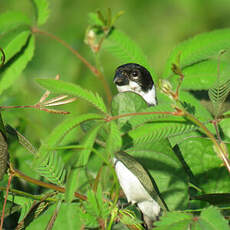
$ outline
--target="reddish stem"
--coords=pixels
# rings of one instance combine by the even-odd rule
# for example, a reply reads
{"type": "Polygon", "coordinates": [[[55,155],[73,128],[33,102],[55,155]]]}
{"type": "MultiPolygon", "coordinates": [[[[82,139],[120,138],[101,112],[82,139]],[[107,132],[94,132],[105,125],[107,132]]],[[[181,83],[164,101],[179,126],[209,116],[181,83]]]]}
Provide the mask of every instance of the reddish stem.
{"type": "MultiPolygon", "coordinates": [[[[53,184],[48,183],[38,180],[35,179],[28,176],[24,174],[18,170],[16,169],[12,169],[11,167],[12,173],[13,171],[13,176],[15,176],[23,179],[26,180],[26,181],[40,186],[43,187],[55,190],[55,191],[59,191],[59,192],[63,193],[65,192],[65,188],[63,187],[58,186],[53,184]]],[[[83,195],[76,192],[74,193],[75,197],[76,197],[82,200],[87,200],[87,197],[83,195]]]]}
{"type": "Polygon", "coordinates": [[[40,30],[37,28],[33,27],[32,30],[33,33],[38,33],[49,37],[52,39],[57,41],[69,50],[80,60],[90,69],[92,73],[100,79],[104,87],[107,97],[108,102],[110,103],[112,99],[112,94],[109,86],[103,74],[96,68],[92,65],[82,56],[81,56],[79,52],[71,47],[68,43],[54,35],[45,31],[40,30]]]}
{"type": "Polygon", "coordinates": [[[167,115],[182,116],[184,115],[182,111],[178,111],[180,112],[141,112],[131,113],[123,114],[115,116],[110,116],[105,118],[105,121],[108,122],[113,121],[111,120],[116,120],[120,118],[131,116],[144,115],[158,114],[167,115]]]}
{"type": "Polygon", "coordinates": [[[1,221],[0,230],[2,230],[4,220],[5,206],[6,208],[7,199],[10,187],[11,182],[13,175],[11,174],[9,175],[8,184],[7,186],[5,198],[2,211],[1,221]]]}

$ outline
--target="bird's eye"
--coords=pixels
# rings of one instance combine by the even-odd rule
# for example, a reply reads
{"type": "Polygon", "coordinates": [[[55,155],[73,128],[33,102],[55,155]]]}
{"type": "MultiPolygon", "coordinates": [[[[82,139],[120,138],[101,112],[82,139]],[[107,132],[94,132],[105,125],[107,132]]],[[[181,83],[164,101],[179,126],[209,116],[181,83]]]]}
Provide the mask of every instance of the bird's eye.
{"type": "Polygon", "coordinates": [[[134,78],[137,77],[139,73],[137,72],[139,71],[134,71],[133,70],[132,75],[134,78]]]}

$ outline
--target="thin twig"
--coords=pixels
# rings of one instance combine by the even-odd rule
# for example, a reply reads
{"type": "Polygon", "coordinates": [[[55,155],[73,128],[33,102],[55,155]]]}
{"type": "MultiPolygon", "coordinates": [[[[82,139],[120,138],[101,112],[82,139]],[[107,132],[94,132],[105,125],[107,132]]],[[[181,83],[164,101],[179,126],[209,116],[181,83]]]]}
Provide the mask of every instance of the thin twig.
{"type": "Polygon", "coordinates": [[[59,200],[57,205],[53,213],[53,214],[50,219],[49,222],[46,227],[46,230],[51,230],[53,227],[55,221],[59,212],[62,202],[63,201],[59,200]]]}
{"type": "Polygon", "coordinates": [[[43,31],[35,27],[33,27],[32,30],[33,33],[36,33],[44,35],[49,37],[54,40],[55,40],[61,44],[69,50],[80,60],[89,68],[92,73],[100,79],[104,87],[108,102],[110,103],[112,99],[112,94],[109,86],[103,74],[96,68],[92,65],[82,56],[81,56],[79,52],[71,47],[68,43],[54,35],[45,31],[43,31]]]}
{"type": "Polygon", "coordinates": [[[202,129],[207,136],[211,139],[213,143],[219,151],[220,153],[220,158],[223,160],[224,164],[229,172],[230,174],[230,162],[227,155],[224,150],[213,135],[207,128],[204,124],[191,114],[185,112],[184,116],[187,118],[202,129]]]}
{"type": "MultiPolygon", "coordinates": [[[[16,195],[30,198],[34,200],[40,200],[38,201],[44,200],[44,195],[43,197],[43,195],[33,195],[29,193],[15,189],[9,189],[9,193],[12,194],[16,194],[16,195]]],[[[45,201],[54,202],[55,202],[58,200],[51,197],[47,197],[47,199],[45,199],[45,201]]],[[[0,191],[6,191],[7,189],[7,187],[4,187],[0,186],[0,191]]]]}
{"type": "Polygon", "coordinates": [[[6,192],[5,198],[2,211],[1,221],[0,230],[2,230],[4,220],[4,216],[5,210],[6,205],[9,191],[12,178],[13,177],[11,173],[9,176],[8,183],[7,187],[6,192]]]}
{"type": "Polygon", "coordinates": [[[214,119],[212,122],[213,125],[216,131],[217,138],[220,144],[221,140],[222,142],[221,138],[218,125],[219,122],[218,119],[214,119]]]}
{"type": "MultiPolygon", "coordinates": [[[[23,179],[27,181],[28,182],[35,184],[42,187],[48,188],[53,190],[58,191],[62,193],[65,193],[65,189],[66,188],[62,187],[52,184],[48,183],[38,180],[37,180],[26,175],[19,171],[20,170],[14,169],[11,165],[11,169],[12,175],[23,179]]],[[[75,197],[76,197],[82,200],[87,200],[87,197],[84,195],[80,194],[76,192],[74,193],[75,197]]]]}
{"type": "Polygon", "coordinates": [[[109,116],[105,118],[106,123],[107,122],[111,122],[110,121],[119,119],[125,117],[131,116],[146,115],[156,114],[167,115],[179,116],[183,116],[184,115],[181,111],[177,111],[175,112],[139,112],[131,113],[123,114],[115,116],[109,116]]]}

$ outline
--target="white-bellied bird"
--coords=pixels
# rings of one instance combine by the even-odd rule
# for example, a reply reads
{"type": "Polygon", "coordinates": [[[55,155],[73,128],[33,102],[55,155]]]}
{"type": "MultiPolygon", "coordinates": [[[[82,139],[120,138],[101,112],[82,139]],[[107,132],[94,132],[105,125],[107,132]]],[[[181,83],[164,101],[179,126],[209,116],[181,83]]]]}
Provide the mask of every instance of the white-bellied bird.
{"type": "Polygon", "coordinates": [[[167,206],[162,200],[159,194],[158,188],[156,188],[155,182],[153,183],[149,175],[142,165],[133,157],[125,152],[120,151],[120,152],[115,153],[114,162],[115,171],[119,181],[121,187],[128,201],[132,204],[137,204],[138,208],[139,208],[143,215],[143,219],[149,230],[152,226],[153,222],[161,215],[162,211],[167,211],[167,206]]]}
{"type": "MultiPolygon", "coordinates": [[[[153,222],[158,219],[162,212],[162,210],[167,210],[167,206],[160,197],[158,188],[156,186],[156,182],[152,183],[153,179],[151,179],[149,175],[142,165],[133,157],[128,154],[124,152],[120,151],[115,154],[114,161],[114,165],[117,176],[121,187],[128,201],[132,204],[137,204],[138,208],[139,208],[143,215],[143,219],[148,229],[152,227],[153,222]]],[[[133,63],[130,63],[119,66],[116,70],[114,78],[114,82],[119,92],[126,92],[128,91],[133,92],[139,95],[146,101],[148,105],[153,106],[157,105],[156,92],[153,80],[148,70],[144,67],[138,64],[133,63]]]]}

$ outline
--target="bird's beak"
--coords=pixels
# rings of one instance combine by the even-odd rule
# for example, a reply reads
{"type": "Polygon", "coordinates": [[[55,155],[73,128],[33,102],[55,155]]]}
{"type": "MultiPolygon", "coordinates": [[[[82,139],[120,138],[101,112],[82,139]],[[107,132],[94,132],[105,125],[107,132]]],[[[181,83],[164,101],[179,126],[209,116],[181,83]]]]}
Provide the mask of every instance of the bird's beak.
{"type": "Polygon", "coordinates": [[[120,73],[116,73],[113,81],[116,85],[120,86],[129,84],[129,81],[127,77],[120,73]]]}

